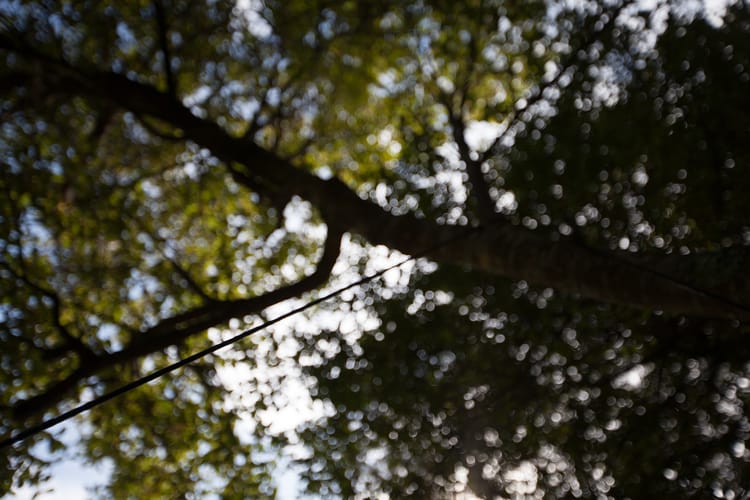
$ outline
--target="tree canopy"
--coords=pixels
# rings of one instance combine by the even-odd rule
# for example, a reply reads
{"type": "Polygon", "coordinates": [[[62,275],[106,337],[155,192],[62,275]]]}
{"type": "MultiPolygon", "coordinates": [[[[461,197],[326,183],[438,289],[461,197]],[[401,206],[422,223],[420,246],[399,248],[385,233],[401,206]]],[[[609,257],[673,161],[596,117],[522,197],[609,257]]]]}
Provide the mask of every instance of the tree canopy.
{"type": "MultiPolygon", "coordinates": [[[[742,498],[750,494],[750,421],[745,407],[750,401],[750,196],[750,3],[741,0],[723,5],[677,2],[577,2],[474,0],[357,1],[9,0],[0,2],[0,288],[0,438],[8,436],[240,331],[288,300],[302,300],[374,269],[397,254],[423,255],[397,273],[320,305],[292,328],[267,330],[226,353],[205,358],[78,417],[83,453],[88,461],[110,463],[113,472],[100,495],[116,498],[272,497],[276,458],[293,457],[307,491],[329,497],[447,497],[466,490],[482,498],[742,498]],[[273,417],[289,407],[294,383],[310,396],[311,414],[295,430],[276,431],[273,417]]],[[[43,483],[49,460],[64,447],[55,428],[3,449],[1,491],[43,483]]]]}

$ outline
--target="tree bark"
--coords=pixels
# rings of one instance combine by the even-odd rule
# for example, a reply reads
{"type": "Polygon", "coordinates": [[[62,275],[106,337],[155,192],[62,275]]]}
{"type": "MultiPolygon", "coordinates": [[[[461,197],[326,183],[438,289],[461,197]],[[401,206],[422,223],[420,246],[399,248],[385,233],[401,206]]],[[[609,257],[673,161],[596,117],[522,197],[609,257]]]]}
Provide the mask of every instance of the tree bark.
{"type": "MultiPolygon", "coordinates": [[[[438,248],[432,255],[436,260],[460,265],[541,286],[546,286],[599,301],[686,315],[750,320],[750,288],[745,277],[750,261],[747,251],[740,258],[739,273],[719,283],[703,283],[700,277],[724,274],[705,266],[723,267],[726,260],[719,251],[705,258],[670,254],[656,257],[629,253],[599,252],[565,239],[555,241],[525,228],[499,223],[465,239],[462,243],[438,248]]],[[[210,150],[221,160],[241,164],[256,181],[255,185],[289,197],[297,195],[313,203],[328,220],[336,220],[341,227],[361,235],[374,244],[382,244],[409,254],[419,253],[439,242],[460,238],[467,228],[442,225],[410,215],[393,215],[371,202],[362,199],[351,189],[336,178],[323,180],[249,141],[231,136],[214,123],[195,116],[188,109],[152,87],[131,81],[122,76],[110,73],[93,76],[94,87],[111,89],[102,97],[114,98],[123,107],[161,119],[182,130],[186,138],[210,150]]]]}
{"type": "MultiPolygon", "coordinates": [[[[431,256],[436,260],[552,288],[599,301],[692,316],[748,320],[750,316],[750,285],[745,277],[750,264],[750,254],[745,251],[739,257],[738,274],[716,281],[727,259],[719,251],[700,258],[678,255],[649,256],[637,254],[595,251],[564,238],[556,241],[530,230],[499,222],[465,238],[463,242],[436,249],[431,256]],[[711,277],[711,284],[701,277],[711,277]]],[[[152,116],[181,130],[185,138],[211,151],[216,157],[229,164],[241,165],[251,188],[265,190],[265,194],[288,197],[298,196],[314,204],[327,220],[333,221],[344,230],[359,234],[374,244],[382,244],[408,254],[420,253],[438,242],[462,238],[465,227],[444,225],[412,215],[393,215],[374,203],[364,200],[336,177],[324,180],[244,138],[233,137],[213,121],[196,116],[176,99],[150,85],[134,81],[113,72],[84,72],[59,64],[49,67],[46,75],[30,75],[54,80],[57,88],[110,101],[139,115],[152,116]]]]}

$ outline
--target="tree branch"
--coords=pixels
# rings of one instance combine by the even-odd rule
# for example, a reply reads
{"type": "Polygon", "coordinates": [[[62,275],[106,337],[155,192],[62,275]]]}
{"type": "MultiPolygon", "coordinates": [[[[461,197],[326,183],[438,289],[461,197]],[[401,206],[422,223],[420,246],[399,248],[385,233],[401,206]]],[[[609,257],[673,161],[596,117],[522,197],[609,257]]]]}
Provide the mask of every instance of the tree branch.
{"type": "Polygon", "coordinates": [[[160,350],[166,347],[179,344],[195,332],[201,331],[235,317],[240,317],[260,311],[265,308],[319,287],[327,281],[339,254],[342,232],[329,226],[329,232],[321,259],[313,273],[297,282],[259,296],[223,302],[206,306],[193,311],[189,316],[176,317],[161,323],[150,329],[121,351],[115,356],[130,359],[153,352],[155,346],[160,350]]]}
{"type": "Polygon", "coordinates": [[[207,304],[164,320],[143,332],[118,352],[94,357],[88,363],[80,366],[69,375],[40,394],[14,404],[12,411],[15,418],[24,419],[37,415],[53,406],[75,389],[79,382],[103,370],[127,363],[172,346],[179,346],[192,336],[205,331],[211,327],[222,324],[233,318],[259,312],[270,306],[322,286],[328,279],[340,252],[340,247],[343,230],[335,225],[328,225],[328,233],[322,255],[314,272],[296,282],[256,297],[207,304]]]}
{"type": "Polygon", "coordinates": [[[63,340],[63,345],[50,349],[45,350],[46,354],[54,357],[56,353],[70,351],[76,352],[82,362],[96,357],[96,353],[78,337],[71,332],[62,322],[61,318],[62,314],[62,310],[61,299],[57,293],[38,284],[29,278],[25,272],[18,272],[5,262],[0,262],[0,266],[7,270],[13,276],[25,284],[30,288],[50,300],[52,307],[51,313],[53,325],[63,340]]]}
{"type": "Polygon", "coordinates": [[[480,156],[479,160],[481,164],[486,161],[491,157],[497,154],[503,139],[518,122],[521,115],[521,111],[528,110],[543,100],[546,91],[558,85],[563,75],[567,73],[570,69],[576,67],[575,61],[579,51],[587,47],[603,35],[611,32],[615,25],[616,19],[629,3],[625,2],[616,8],[611,12],[603,14],[608,17],[606,22],[598,31],[590,33],[585,33],[578,47],[572,47],[568,56],[561,61],[559,70],[554,77],[547,81],[542,83],[536,87],[536,91],[529,96],[525,98],[526,103],[523,110],[519,110],[513,109],[508,115],[505,120],[508,124],[506,128],[480,156]]]}
{"type": "Polygon", "coordinates": [[[168,25],[166,19],[166,15],[161,0],[153,0],[153,4],[154,8],[158,31],[158,38],[163,60],[163,68],[167,85],[167,93],[175,99],[177,95],[177,83],[171,65],[171,57],[169,48],[168,33],[168,25]]]}
{"type": "MultiPolygon", "coordinates": [[[[522,227],[489,227],[460,246],[445,247],[432,254],[437,260],[462,265],[515,279],[525,279],[532,283],[606,302],[628,305],[648,310],[659,309],[671,313],[715,317],[750,319],[750,287],[744,275],[727,277],[723,283],[702,284],[697,282],[687,285],[665,273],[656,273],[649,257],[633,254],[618,258],[598,253],[569,241],[551,241],[548,237],[522,227]],[[734,303],[713,290],[734,289],[740,293],[733,296],[734,303]]],[[[151,86],[111,72],[74,72],[65,65],[58,70],[48,63],[46,74],[67,89],[108,99],[127,109],[163,120],[182,130],[186,138],[206,148],[228,165],[233,164],[269,195],[302,197],[318,207],[326,220],[335,221],[341,229],[358,233],[374,244],[382,244],[406,253],[415,254],[433,246],[435,242],[461,238],[465,229],[457,226],[447,226],[409,214],[394,216],[373,203],[364,200],[336,177],[324,180],[247,140],[231,136],[215,122],[194,115],[178,101],[151,86]]],[[[662,258],[663,269],[690,267],[693,261],[678,255],[667,255],[662,258]]],[[[694,276],[711,275],[704,269],[692,269],[694,276]]],[[[722,258],[720,253],[712,255],[719,266],[722,258]]]]}
{"type": "Polygon", "coordinates": [[[460,159],[464,163],[469,179],[471,196],[477,201],[477,209],[479,221],[483,225],[491,224],[496,217],[495,206],[489,194],[489,187],[482,171],[482,162],[478,158],[473,158],[469,147],[465,139],[465,125],[462,117],[448,108],[449,117],[453,138],[457,145],[460,159]]]}
{"type": "Polygon", "coordinates": [[[174,259],[164,255],[165,259],[169,262],[179,276],[187,283],[188,287],[201,297],[206,302],[210,303],[216,300],[208,294],[195,280],[189,272],[184,268],[174,259]]]}

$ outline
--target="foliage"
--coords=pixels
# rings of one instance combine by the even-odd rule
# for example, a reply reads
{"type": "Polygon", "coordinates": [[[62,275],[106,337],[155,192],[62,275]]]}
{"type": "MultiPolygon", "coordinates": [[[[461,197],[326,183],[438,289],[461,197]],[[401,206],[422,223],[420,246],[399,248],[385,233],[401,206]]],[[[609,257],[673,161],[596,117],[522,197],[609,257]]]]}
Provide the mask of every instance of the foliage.
{"type": "MultiPolygon", "coordinates": [[[[295,455],[308,490],[326,497],[444,497],[468,489],[480,497],[739,498],[748,494],[750,371],[747,329],[750,162],[750,3],[738,1],[719,14],[677,2],[642,11],[639,4],[471,1],[285,2],[39,0],[0,3],[0,165],[0,287],[0,437],[210,345],[227,325],[234,331],[264,315],[265,307],[318,288],[330,276],[341,231],[350,232],[333,284],[371,267],[378,242],[408,252],[425,233],[418,221],[429,221],[431,229],[473,225],[534,235],[541,247],[490,247],[492,255],[548,255],[561,243],[613,267],[693,296],[677,313],[658,301],[600,300],[602,287],[629,287],[574,260],[575,280],[566,288],[547,285],[570,279],[546,263],[520,280],[512,269],[488,269],[470,238],[399,276],[322,305],[296,331],[277,329],[227,355],[207,358],[90,412],[78,421],[86,460],[113,464],[113,474],[100,496],[122,498],[273,496],[274,456],[295,455]],[[281,390],[294,380],[304,382],[320,412],[293,432],[278,433],[268,416],[290,405],[281,390]],[[692,309],[704,299],[726,305],[731,313],[707,315],[692,309]],[[246,374],[241,397],[220,374],[235,370],[246,374]],[[251,439],[238,430],[238,422],[250,414],[256,421],[251,439]],[[387,232],[404,220],[413,221],[413,232],[387,232]]],[[[63,452],[55,429],[3,450],[2,490],[43,483],[46,462],[63,452]]]]}

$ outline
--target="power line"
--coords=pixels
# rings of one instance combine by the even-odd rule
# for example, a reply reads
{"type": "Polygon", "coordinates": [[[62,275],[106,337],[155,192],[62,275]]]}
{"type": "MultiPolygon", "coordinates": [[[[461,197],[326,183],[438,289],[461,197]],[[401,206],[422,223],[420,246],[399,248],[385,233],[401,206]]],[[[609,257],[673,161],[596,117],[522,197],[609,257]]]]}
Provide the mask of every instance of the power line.
{"type": "MultiPolygon", "coordinates": [[[[300,306],[216,344],[182,359],[80,405],[55,417],[45,420],[38,424],[18,432],[10,437],[0,441],[0,449],[6,448],[68,420],[108,401],[148,383],[217,351],[292,316],[296,315],[312,307],[335,297],[348,290],[375,280],[389,271],[400,267],[407,263],[429,254],[438,249],[464,238],[473,232],[483,230],[483,226],[469,228],[465,231],[438,243],[401,261],[326,294],[318,297],[300,306]]],[[[623,262],[643,272],[649,273],[672,282],[679,286],[687,288],[697,293],[743,310],[749,310],[746,306],[734,302],[722,296],[680,281],[673,277],[652,269],[644,267],[626,260],[623,262]]],[[[607,255],[619,259],[617,255],[607,255]]]]}
{"type": "Polygon", "coordinates": [[[401,261],[326,294],[318,297],[300,306],[238,334],[232,337],[182,359],[93,399],[57,416],[45,420],[38,424],[18,432],[10,437],[0,441],[0,449],[6,448],[64,422],[76,416],[119,396],[135,389],[230,345],[281,321],[337,296],[346,291],[374,280],[382,276],[389,271],[400,267],[407,263],[415,260],[467,236],[474,231],[481,230],[481,227],[470,227],[466,231],[438,243],[401,261]]]}

